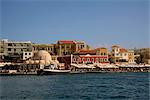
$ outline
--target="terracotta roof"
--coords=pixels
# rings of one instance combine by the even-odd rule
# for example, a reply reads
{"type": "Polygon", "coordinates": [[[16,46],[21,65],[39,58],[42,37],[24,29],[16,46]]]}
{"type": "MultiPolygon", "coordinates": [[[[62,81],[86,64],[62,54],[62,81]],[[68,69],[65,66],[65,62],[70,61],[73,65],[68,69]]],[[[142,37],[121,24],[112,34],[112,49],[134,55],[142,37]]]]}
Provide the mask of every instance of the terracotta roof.
{"type": "Polygon", "coordinates": [[[94,50],[104,49],[108,49],[104,47],[100,47],[102,48],[97,48],[94,50]]]}
{"type": "Polygon", "coordinates": [[[119,48],[119,46],[115,45],[113,45],[112,48],[116,47],[119,48]]]}
{"type": "Polygon", "coordinates": [[[61,44],[74,44],[75,42],[71,40],[59,40],[58,43],[61,44]]]}
{"type": "Polygon", "coordinates": [[[123,48],[121,48],[120,50],[120,54],[121,53],[127,52],[127,50],[123,48]]]}
{"type": "Polygon", "coordinates": [[[81,50],[75,53],[76,54],[96,54],[96,51],[94,50],[81,50]]]}

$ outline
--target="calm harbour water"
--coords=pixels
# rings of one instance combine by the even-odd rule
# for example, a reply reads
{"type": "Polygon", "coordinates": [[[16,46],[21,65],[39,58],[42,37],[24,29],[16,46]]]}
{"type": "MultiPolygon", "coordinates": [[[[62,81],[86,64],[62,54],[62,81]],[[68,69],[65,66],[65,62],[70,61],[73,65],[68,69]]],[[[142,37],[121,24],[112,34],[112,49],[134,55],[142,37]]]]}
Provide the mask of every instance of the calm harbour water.
{"type": "Polygon", "coordinates": [[[76,74],[58,75],[38,76],[34,75],[30,76],[23,75],[17,76],[0,76],[0,100],[24,100],[22,99],[31,100],[113,100],[144,100],[149,100],[149,77],[150,73],[91,73],[87,74],[76,74]]]}

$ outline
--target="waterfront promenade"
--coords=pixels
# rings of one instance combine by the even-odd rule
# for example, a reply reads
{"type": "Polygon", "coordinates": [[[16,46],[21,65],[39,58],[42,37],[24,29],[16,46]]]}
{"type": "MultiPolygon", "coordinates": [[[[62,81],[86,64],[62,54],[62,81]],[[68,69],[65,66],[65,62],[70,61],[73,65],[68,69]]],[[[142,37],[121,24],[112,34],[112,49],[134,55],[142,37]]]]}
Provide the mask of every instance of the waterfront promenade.
{"type": "MultiPolygon", "coordinates": [[[[80,73],[96,73],[111,72],[150,72],[150,66],[139,65],[137,66],[120,66],[112,64],[102,65],[99,66],[97,65],[92,64],[88,65],[80,64],[80,66],[76,64],[71,64],[73,65],[69,68],[70,70],[71,71],[67,74],[80,73]]],[[[8,65],[1,67],[0,71],[0,75],[37,75],[38,73],[38,71],[42,70],[40,69],[40,65],[38,64],[18,64],[14,65],[8,65]]]]}

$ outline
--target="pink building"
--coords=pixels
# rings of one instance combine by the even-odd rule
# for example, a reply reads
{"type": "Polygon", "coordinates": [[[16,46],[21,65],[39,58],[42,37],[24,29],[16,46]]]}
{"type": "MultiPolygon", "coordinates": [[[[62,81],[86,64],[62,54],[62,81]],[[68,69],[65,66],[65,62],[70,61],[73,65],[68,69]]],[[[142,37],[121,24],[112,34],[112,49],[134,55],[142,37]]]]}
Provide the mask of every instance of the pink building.
{"type": "Polygon", "coordinates": [[[73,58],[72,63],[109,63],[108,59],[108,55],[106,51],[106,53],[97,53],[100,52],[100,49],[95,49],[93,50],[83,50],[78,52],[73,55],[73,58]]]}

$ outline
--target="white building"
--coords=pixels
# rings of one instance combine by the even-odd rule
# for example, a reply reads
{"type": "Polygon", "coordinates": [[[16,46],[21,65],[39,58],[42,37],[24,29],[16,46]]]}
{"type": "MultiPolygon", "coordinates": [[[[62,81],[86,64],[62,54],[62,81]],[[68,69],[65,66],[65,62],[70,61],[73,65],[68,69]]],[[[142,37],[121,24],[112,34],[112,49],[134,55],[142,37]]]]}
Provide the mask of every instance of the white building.
{"type": "Polygon", "coordinates": [[[129,58],[128,55],[128,51],[126,49],[122,48],[119,48],[121,47],[114,45],[116,46],[112,46],[112,53],[111,51],[112,55],[113,59],[114,57],[115,62],[128,62],[129,58]]]}
{"type": "Polygon", "coordinates": [[[7,39],[3,39],[1,40],[0,41],[0,47],[2,48],[0,54],[1,58],[4,58],[4,56],[7,57],[5,56],[15,58],[20,58],[21,59],[23,55],[23,52],[32,52],[32,46],[30,41],[11,41],[7,39]]]}
{"type": "Polygon", "coordinates": [[[120,56],[120,60],[128,61],[128,51],[126,49],[122,48],[120,48],[120,53],[119,51],[120,56]]]}
{"type": "Polygon", "coordinates": [[[23,52],[23,60],[25,60],[29,58],[33,57],[33,53],[31,52],[23,52]]]}

